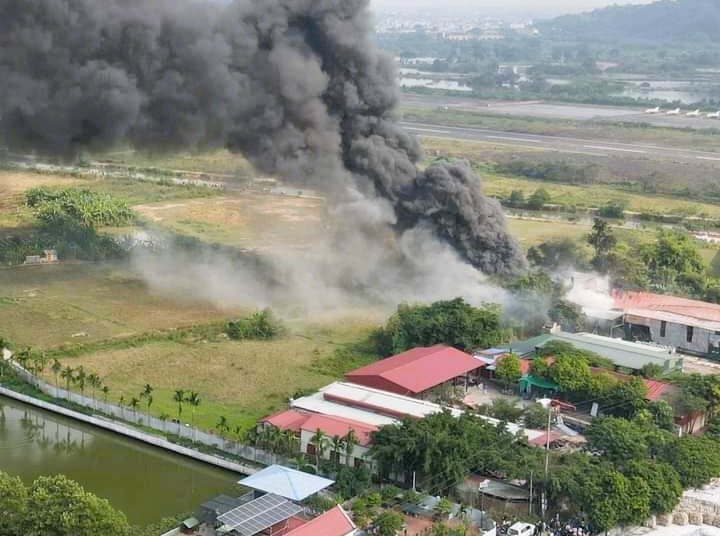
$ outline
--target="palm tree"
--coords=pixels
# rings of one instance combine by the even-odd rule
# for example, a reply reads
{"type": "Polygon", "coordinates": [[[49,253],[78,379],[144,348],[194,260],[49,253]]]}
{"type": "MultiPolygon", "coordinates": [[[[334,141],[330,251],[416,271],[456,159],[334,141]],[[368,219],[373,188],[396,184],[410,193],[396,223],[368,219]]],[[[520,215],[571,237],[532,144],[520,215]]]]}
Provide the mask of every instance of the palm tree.
{"type": "Polygon", "coordinates": [[[56,391],[56,398],[58,398],[59,390],[59,384],[58,377],[63,368],[61,364],[58,359],[54,359],[51,366],[51,370],[54,375],[55,379],[56,391]]]}
{"type": "Polygon", "coordinates": [[[138,398],[134,397],[130,399],[129,405],[133,410],[133,411],[136,417],[137,415],[137,407],[140,401],[138,398]]]}
{"type": "Polygon", "coordinates": [[[295,433],[291,430],[284,430],[284,439],[286,454],[287,456],[291,456],[296,455],[299,449],[298,439],[295,433]]]}
{"type": "Polygon", "coordinates": [[[150,384],[145,384],[143,391],[140,394],[140,398],[146,400],[147,407],[148,413],[153,402],[153,398],[152,394],[154,390],[150,384]]]}
{"type": "Polygon", "coordinates": [[[196,439],[196,430],[194,426],[195,413],[197,408],[200,404],[201,400],[198,393],[194,391],[190,391],[185,400],[191,407],[191,424],[193,431],[193,441],[197,440],[196,439]]]}
{"type": "Polygon", "coordinates": [[[221,415],[218,422],[216,425],[219,434],[223,441],[223,450],[225,446],[225,435],[229,432],[230,428],[226,417],[221,415]]]}
{"type": "Polygon", "coordinates": [[[95,410],[97,408],[96,390],[101,387],[102,383],[99,376],[95,373],[91,373],[87,378],[88,383],[91,389],[92,395],[93,400],[95,405],[95,410]]]}
{"type": "Polygon", "coordinates": [[[356,447],[359,443],[358,439],[353,429],[349,429],[347,434],[343,439],[346,460],[345,461],[346,465],[350,466],[353,455],[356,447]]]}
{"type": "Polygon", "coordinates": [[[109,391],[109,387],[107,385],[103,385],[101,390],[102,390],[104,397],[104,401],[106,405],[107,403],[108,395],[109,391]]]}
{"type": "Polygon", "coordinates": [[[85,371],[83,366],[80,366],[77,370],[75,378],[75,382],[77,383],[80,388],[82,397],[84,397],[84,391],[86,384],[87,379],[87,375],[85,371]]]}
{"type": "Polygon", "coordinates": [[[191,423],[194,427],[194,420],[196,408],[200,405],[201,401],[198,393],[194,391],[190,391],[185,400],[191,407],[191,423]]]}
{"type": "Polygon", "coordinates": [[[119,398],[119,405],[121,409],[121,418],[124,419],[124,404],[125,402],[124,395],[121,394],[119,398]]]}
{"type": "Polygon", "coordinates": [[[71,366],[66,366],[62,371],[60,375],[65,381],[66,390],[69,395],[70,387],[70,383],[74,381],[74,370],[71,366]]]}
{"type": "Polygon", "coordinates": [[[331,440],[332,452],[333,458],[333,462],[339,470],[341,453],[344,449],[344,439],[338,435],[335,435],[331,440]]]}
{"type": "Polygon", "coordinates": [[[185,393],[183,389],[179,389],[175,391],[173,399],[178,405],[178,435],[180,435],[181,418],[183,401],[185,401],[185,393]]]}
{"type": "Polygon", "coordinates": [[[327,440],[324,433],[319,427],[311,438],[311,443],[315,448],[316,465],[316,469],[319,474],[319,468],[320,460],[323,456],[325,449],[327,445],[327,440]]]}
{"type": "Polygon", "coordinates": [[[47,358],[44,353],[40,353],[30,352],[30,359],[33,364],[32,369],[34,375],[39,376],[44,370],[46,366],[47,362],[47,358]]]}

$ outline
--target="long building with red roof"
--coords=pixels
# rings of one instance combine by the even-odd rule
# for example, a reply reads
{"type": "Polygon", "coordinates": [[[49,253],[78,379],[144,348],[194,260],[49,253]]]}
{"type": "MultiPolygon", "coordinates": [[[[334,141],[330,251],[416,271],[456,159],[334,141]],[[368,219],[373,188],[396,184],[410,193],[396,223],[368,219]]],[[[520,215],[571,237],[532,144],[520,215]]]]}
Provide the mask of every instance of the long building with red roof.
{"type": "Polygon", "coordinates": [[[311,456],[315,456],[317,452],[317,446],[314,437],[318,430],[323,434],[328,443],[335,438],[346,438],[351,431],[357,442],[351,457],[346,452],[334,453],[329,449],[324,449],[323,457],[327,459],[334,455],[339,456],[342,461],[348,465],[356,465],[364,462],[374,432],[378,431],[379,427],[342,417],[310,413],[289,409],[269,416],[260,421],[261,424],[273,426],[282,430],[289,430],[295,433],[300,442],[300,451],[311,456]]]}
{"type": "Polygon", "coordinates": [[[485,365],[481,360],[454,348],[442,345],[436,345],[431,347],[419,347],[376,362],[346,374],[346,378],[349,382],[408,396],[424,398],[434,389],[442,386],[457,385],[466,386],[469,379],[478,375],[480,369],[485,365]]]}
{"type": "Polygon", "coordinates": [[[720,352],[720,305],[685,298],[642,292],[617,291],[613,294],[614,308],[623,313],[627,337],[649,340],[662,345],[672,346],[686,352],[704,355],[720,352]]]}

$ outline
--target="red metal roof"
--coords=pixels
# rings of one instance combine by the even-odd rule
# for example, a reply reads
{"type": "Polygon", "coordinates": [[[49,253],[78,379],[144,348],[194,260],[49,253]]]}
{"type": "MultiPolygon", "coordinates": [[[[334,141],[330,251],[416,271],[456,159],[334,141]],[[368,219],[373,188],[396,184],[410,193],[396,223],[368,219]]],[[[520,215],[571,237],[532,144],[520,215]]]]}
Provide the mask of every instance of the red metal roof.
{"type": "Polygon", "coordinates": [[[334,416],[318,415],[311,415],[301,426],[302,431],[315,432],[318,428],[326,435],[330,437],[345,437],[352,428],[360,445],[365,446],[369,445],[371,441],[371,437],[374,432],[378,431],[378,427],[349,419],[334,416]]]}
{"type": "Polygon", "coordinates": [[[278,428],[290,430],[296,432],[300,430],[303,423],[308,419],[309,415],[292,410],[284,410],[264,418],[261,422],[270,424],[278,428]]]}
{"type": "Polygon", "coordinates": [[[351,534],[356,528],[354,524],[347,514],[340,506],[337,506],[298,528],[286,534],[286,536],[345,536],[351,534]]]}
{"type": "MultiPolygon", "coordinates": [[[[664,382],[650,379],[642,378],[644,384],[647,390],[646,401],[654,402],[660,399],[665,395],[678,389],[674,385],[664,382]]],[[[612,376],[622,382],[627,382],[634,377],[605,369],[596,367],[591,368],[593,373],[597,374],[602,373],[606,373],[612,376]]]]}
{"type": "Polygon", "coordinates": [[[261,422],[267,423],[278,428],[297,432],[301,430],[312,432],[320,430],[329,437],[339,436],[344,438],[352,428],[360,445],[365,446],[369,445],[373,433],[378,431],[378,427],[342,417],[303,413],[293,410],[286,410],[264,418],[261,422]]]}
{"type": "Polygon", "coordinates": [[[269,534],[273,536],[286,536],[294,531],[300,527],[308,523],[308,521],[303,519],[296,516],[294,516],[274,526],[269,530],[269,534]]]}
{"type": "Polygon", "coordinates": [[[408,393],[417,394],[442,384],[452,379],[483,367],[483,362],[464,352],[444,345],[437,345],[430,347],[419,347],[379,361],[346,374],[346,378],[352,382],[372,387],[383,388],[404,394],[408,393]]]}
{"type": "Polygon", "coordinates": [[[684,298],[643,292],[625,291],[614,291],[613,298],[615,307],[624,311],[658,311],[709,322],[720,322],[720,305],[684,298]]]}
{"type": "Polygon", "coordinates": [[[548,435],[550,443],[551,443],[560,439],[564,437],[564,433],[554,430],[550,430],[549,435],[547,431],[543,431],[543,434],[532,439],[528,441],[528,444],[535,446],[545,446],[548,441],[548,435]]]}

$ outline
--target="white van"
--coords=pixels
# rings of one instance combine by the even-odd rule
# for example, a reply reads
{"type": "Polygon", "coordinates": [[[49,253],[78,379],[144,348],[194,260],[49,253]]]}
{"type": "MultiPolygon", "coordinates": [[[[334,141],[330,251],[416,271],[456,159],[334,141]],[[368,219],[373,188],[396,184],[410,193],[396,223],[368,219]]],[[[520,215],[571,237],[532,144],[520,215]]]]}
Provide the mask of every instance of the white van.
{"type": "Polygon", "coordinates": [[[531,524],[527,523],[519,522],[512,525],[507,531],[507,536],[533,536],[535,527],[531,524]]]}

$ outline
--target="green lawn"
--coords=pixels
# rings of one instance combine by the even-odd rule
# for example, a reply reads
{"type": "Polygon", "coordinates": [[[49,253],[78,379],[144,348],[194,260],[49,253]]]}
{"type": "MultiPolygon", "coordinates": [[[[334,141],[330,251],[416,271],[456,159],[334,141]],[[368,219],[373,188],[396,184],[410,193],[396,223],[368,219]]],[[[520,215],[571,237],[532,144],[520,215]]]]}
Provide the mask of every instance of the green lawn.
{"type": "MultiPolygon", "coordinates": [[[[200,394],[202,402],[195,415],[196,424],[206,429],[213,429],[221,416],[226,416],[232,427],[239,426],[246,431],[261,417],[286,406],[289,397],[300,391],[311,391],[336,380],[343,371],[369,362],[365,360],[347,362],[344,368],[332,359],[336,350],[364,339],[381,320],[379,314],[363,312],[321,324],[310,325],[300,322],[290,322],[290,333],[275,341],[206,341],[184,342],[164,341],[148,343],[137,347],[105,350],[62,360],[63,364],[76,368],[82,365],[88,373],[97,373],[110,388],[109,401],[117,402],[122,394],[126,402],[139,395],[146,383],[154,387],[153,401],[150,411],[158,417],[164,413],[176,418],[178,408],[172,397],[176,389],[193,390],[200,394]]],[[[182,420],[190,423],[190,409],[185,407],[182,420]]],[[[52,379],[52,373],[46,372],[47,379],[52,379]]]]}

